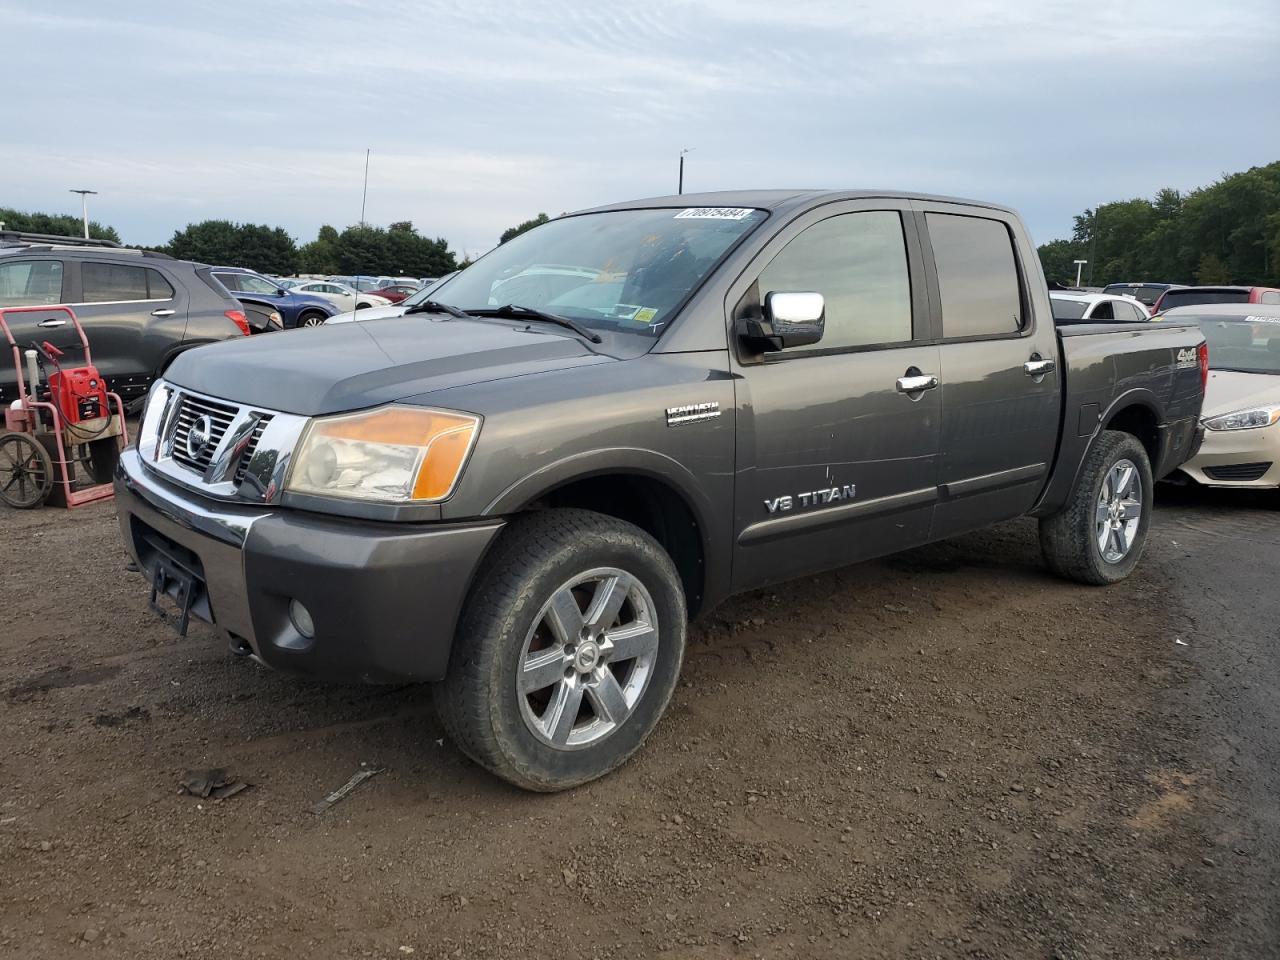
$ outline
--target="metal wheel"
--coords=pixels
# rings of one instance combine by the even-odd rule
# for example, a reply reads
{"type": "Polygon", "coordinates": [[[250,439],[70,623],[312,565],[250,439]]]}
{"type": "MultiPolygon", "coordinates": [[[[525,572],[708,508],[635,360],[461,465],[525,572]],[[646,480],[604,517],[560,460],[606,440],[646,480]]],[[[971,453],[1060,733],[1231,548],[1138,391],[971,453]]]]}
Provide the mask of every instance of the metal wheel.
{"type": "Polygon", "coordinates": [[[653,599],[641,583],[622,569],[598,567],[563,584],[540,611],[524,642],[516,681],[522,716],[529,730],[541,741],[561,750],[575,750],[596,744],[615,731],[630,715],[643,694],[651,674],[659,644],[653,599]]]}
{"type": "Polygon", "coordinates": [[[1122,459],[1115,462],[1108,472],[1100,489],[1095,514],[1095,533],[1102,558],[1108,563],[1117,563],[1126,557],[1136,540],[1141,519],[1143,494],[1141,475],[1136,465],[1130,459],[1122,459]]]}
{"type": "Polygon", "coordinates": [[[26,434],[9,432],[0,435],[0,499],[12,508],[29,509],[41,505],[51,492],[53,484],[53,467],[51,459],[46,449],[32,437],[26,434]]]}
{"type": "Polygon", "coordinates": [[[316,313],[308,313],[301,318],[299,325],[303,327],[317,327],[323,325],[326,319],[324,315],[316,313]]]}

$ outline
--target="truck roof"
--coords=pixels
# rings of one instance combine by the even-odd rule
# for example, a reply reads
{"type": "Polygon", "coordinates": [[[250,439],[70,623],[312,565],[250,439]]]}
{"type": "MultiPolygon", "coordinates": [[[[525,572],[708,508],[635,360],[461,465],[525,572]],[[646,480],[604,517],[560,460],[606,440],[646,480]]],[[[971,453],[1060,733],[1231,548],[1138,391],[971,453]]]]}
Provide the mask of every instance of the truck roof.
{"type": "Polygon", "coordinates": [[[836,201],[887,198],[963,204],[1011,213],[1017,213],[1012,208],[988,202],[922,193],[885,190],[773,189],[769,190],[749,190],[721,191],[660,196],[616,203],[575,211],[571,215],[617,210],[663,207],[747,207],[772,211],[816,206],[836,201]]]}

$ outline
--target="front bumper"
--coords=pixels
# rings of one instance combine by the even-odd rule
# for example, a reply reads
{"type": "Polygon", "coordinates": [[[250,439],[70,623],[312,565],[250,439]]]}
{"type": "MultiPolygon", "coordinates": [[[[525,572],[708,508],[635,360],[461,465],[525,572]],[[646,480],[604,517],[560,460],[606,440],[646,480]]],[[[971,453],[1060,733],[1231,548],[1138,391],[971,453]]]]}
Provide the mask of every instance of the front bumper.
{"type": "Polygon", "coordinates": [[[122,453],[114,480],[118,518],[128,551],[150,579],[161,552],[179,555],[202,573],[205,591],[191,612],[227,633],[235,647],[247,647],[266,665],[323,679],[372,682],[429,681],[444,677],[457,621],[474,573],[487,547],[502,527],[501,520],[460,525],[387,523],[340,519],[276,507],[246,506],[205,499],[161,480],[145,469],[135,448],[122,453]],[[303,637],[290,620],[289,605],[295,599],[307,607],[315,626],[315,636],[303,637]]]}
{"type": "Polygon", "coordinates": [[[1231,431],[1208,430],[1202,427],[1204,437],[1196,454],[1181,467],[1182,471],[1199,484],[1214,487],[1238,487],[1271,488],[1280,487],[1280,425],[1255,429],[1231,431]],[[1255,465],[1253,470],[1241,469],[1249,465],[1255,465]],[[1245,475],[1249,479],[1234,479],[1245,475]]]}

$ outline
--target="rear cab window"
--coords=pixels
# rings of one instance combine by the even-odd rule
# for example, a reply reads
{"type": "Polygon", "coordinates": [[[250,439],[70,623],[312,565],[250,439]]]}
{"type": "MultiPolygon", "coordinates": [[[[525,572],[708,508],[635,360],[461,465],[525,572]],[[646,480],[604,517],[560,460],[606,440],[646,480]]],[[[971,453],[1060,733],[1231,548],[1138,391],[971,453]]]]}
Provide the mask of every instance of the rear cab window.
{"type": "Polygon", "coordinates": [[[1187,288],[1188,289],[1170,290],[1165,294],[1161,305],[1162,311],[1179,306],[1206,304],[1247,303],[1249,299],[1249,290],[1223,290],[1187,288]]]}
{"type": "Polygon", "coordinates": [[[943,337],[947,339],[1018,335],[1025,327],[1023,296],[1011,233],[1003,222],[977,216],[928,212],[926,218],[937,274],[942,305],[943,337]]]}

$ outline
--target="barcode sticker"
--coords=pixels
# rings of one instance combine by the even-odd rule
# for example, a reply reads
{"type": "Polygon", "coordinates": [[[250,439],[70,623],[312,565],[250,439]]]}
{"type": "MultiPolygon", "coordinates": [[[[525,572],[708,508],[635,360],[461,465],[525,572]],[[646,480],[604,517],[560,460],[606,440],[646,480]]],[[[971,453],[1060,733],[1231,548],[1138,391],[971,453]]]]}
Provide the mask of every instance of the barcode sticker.
{"type": "Polygon", "coordinates": [[[716,208],[687,208],[676,214],[674,219],[707,219],[740,220],[748,216],[754,211],[750,208],[716,208]]]}

